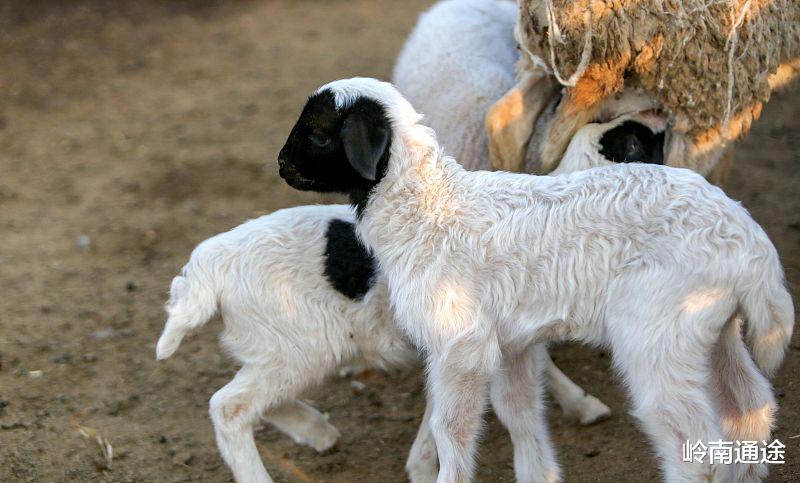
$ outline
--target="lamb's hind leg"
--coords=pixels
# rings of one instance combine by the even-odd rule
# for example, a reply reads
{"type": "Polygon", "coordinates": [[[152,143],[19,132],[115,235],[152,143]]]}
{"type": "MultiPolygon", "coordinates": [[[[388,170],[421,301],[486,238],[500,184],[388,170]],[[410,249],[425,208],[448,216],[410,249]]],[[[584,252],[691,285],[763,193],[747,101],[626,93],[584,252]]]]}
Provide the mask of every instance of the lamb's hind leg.
{"type": "Polygon", "coordinates": [[[327,421],[326,417],[314,408],[301,401],[292,401],[267,412],[264,418],[278,429],[289,436],[297,443],[309,446],[320,452],[326,451],[335,445],[341,435],[337,429],[327,421]]]}
{"type": "Polygon", "coordinates": [[[233,473],[237,482],[273,482],[263,464],[254,440],[253,428],[265,408],[270,404],[269,391],[265,384],[266,372],[254,366],[244,366],[230,382],[214,394],[210,401],[210,415],[214,426],[218,448],[223,458],[233,473]]]}
{"type": "Polygon", "coordinates": [[[715,482],[730,481],[727,477],[728,468],[721,464],[710,465],[708,455],[703,455],[704,461],[684,462],[684,446],[688,440],[693,443],[699,440],[707,445],[712,441],[719,441],[723,436],[711,396],[710,384],[710,347],[703,348],[672,333],[662,333],[663,337],[659,337],[657,331],[638,330],[626,330],[627,337],[613,336],[612,342],[615,364],[620,370],[631,394],[634,407],[632,413],[641,423],[661,461],[666,482],[715,482]]]}
{"type": "MultiPolygon", "coordinates": [[[[718,376],[713,379],[715,389],[714,393],[722,420],[722,428],[728,441],[754,441],[758,443],[769,440],[777,406],[769,382],[756,367],[741,337],[741,320],[738,316],[731,319],[724,328],[712,357],[714,372],[718,376]]],[[[767,476],[768,469],[766,463],[757,464],[738,464],[734,469],[736,482],[757,482],[767,476]]]]}
{"type": "Polygon", "coordinates": [[[262,462],[256,446],[253,431],[254,426],[265,412],[267,418],[295,439],[321,446],[330,446],[330,440],[338,437],[338,431],[327,422],[323,416],[305,404],[296,401],[296,397],[304,387],[298,387],[281,377],[279,370],[259,366],[245,365],[229,383],[214,394],[210,402],[210,415],[214,425],[218,447],[223,458],[232,471],[237,482],[272,482],[262,462]],[[304,430],[311,434],[305,433],[300,437],[304,430]]]}
{"type": "Polygon", "coordinates": [[[590,425],[606,419],[611,416],[610,408],[593,395],[587,393],[560,370],[548,356],[546,360],[545,374],[548,382],[548,387],[554,398],[561,408],[563,414],[566,419],[579,421],[583,425],[590,425]]]}

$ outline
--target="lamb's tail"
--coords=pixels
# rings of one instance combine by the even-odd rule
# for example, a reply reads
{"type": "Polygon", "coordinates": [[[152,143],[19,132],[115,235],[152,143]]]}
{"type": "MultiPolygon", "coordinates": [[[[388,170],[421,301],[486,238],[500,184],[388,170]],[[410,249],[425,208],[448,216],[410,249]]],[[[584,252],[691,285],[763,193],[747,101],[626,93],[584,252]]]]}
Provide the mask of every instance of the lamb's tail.
{"type": "Polygon", "coordinates": [[[753,357],[762,372],[769,377],[775,372],[782,362],[793,332],[794,318],[794,308],[790,293],[785,286],[783,272],[776,252],[756,282],[745,290],[740,300],[740,308],[747,320],[746,337],[752,351],[753,357]]]}
{"type": "Polygon", "coordinates": [[[175,277],[172,282],[170,290],[170,298],[166,307],[168,318],[163,332],[157,343],[156,356],[158,360],[166,359],[172,355],[178,348],[183,338],[187,332],[204,324],[216,313],[218,306],[218,290],[213,284],[213,277],[205,277],[197,273],[191,262],[184,269],[182,274],[175,277]]]}

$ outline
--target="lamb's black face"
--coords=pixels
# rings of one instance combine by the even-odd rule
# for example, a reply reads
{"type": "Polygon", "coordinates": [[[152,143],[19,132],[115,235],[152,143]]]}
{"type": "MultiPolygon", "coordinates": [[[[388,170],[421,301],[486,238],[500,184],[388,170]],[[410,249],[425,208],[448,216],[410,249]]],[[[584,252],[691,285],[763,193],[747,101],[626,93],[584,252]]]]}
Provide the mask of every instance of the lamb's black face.
{"type": "Polygon", "coordinates": [[[600,153],[611,162],[622,163],[631,163],[636,162],[654,164],[663,164],[664,132],[656,134],[644,125],[633,121],[627,121],[606,132],[600,140],[601,148],[600,153]]]}
{"type": "Polygon", "coordinates": [[[280,176],[292,187],[301,190],[350,194],[356,203],[361,201],[384,174],[388,157],[390,141],[390,125],[383,108],[378,102],[368,98],[359,98],[350,107],[340,110],[336,109],[333,92],[324,91],[310,97],[279,155],[278,161],[280,176]]]}

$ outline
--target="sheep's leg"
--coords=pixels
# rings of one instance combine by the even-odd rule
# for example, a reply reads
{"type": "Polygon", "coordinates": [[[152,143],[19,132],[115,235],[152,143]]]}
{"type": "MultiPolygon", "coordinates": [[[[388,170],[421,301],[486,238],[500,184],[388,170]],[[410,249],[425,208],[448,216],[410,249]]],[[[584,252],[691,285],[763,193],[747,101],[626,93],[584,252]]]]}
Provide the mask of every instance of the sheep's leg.
{"type": "Polygon", "coordinates": [[[264,466],[256,446],[253,434],[253,427],[259,419],[265,407],[269,406],[271,393],[266,383],[267,370],[253,366],[244,366],[230,382],[214,394],[210,401],[210,415],[215,429],[217,444],[223,458],[232,471],[237,482],[273,482],[264,466]]]}
{"type": "MultiPolygon", "coordinates": [[[[623,331],[611,338],[616,366],[620,369],[630,392],[634,408],[632,414],[641,421],[643,427],[661,460],[665,478],[669,482],[685,482],[694,481],[715,482],[730,481],[728,474],[730,468],[720,464],[709,465],[708,454],[702,462],[683,462],[685,442],[701,441],[706,445],[723,439],[723,433],[718,423],[717,412],[711,398],[709,357],[712,347],[706,347],[698,340],[688,340],[691,334],[684,332],[685,337],[675,339],[672,332],[668,337],[656,337],[653,332],[631,330],[631,323],[609,321],[609,326],[628,326],[624,332],[628,337],[620,337],[623,331]]],[[[642,324],[646,329],[652,326],[642,324]]]]}
{"type": "Polygon", "coordinates": [[[561,408],[563,414],[566,419],[579,421],[583,425],[590,425],[609,418],[611,414],[610,408],[597,398],[587,393],[560,370],[547,355],[545,372],[550,390],[554,398],[561,408]]]}
{"type": "Polygon", "coordinates": [[[560,474],[549,436],[545,416],[544,387],[542,381],[542,374],[546,363],[549,359],[544,345],[538,344],[532,346],[521,354],[504,356],[502,368],[494,373],[491,379],[491,399],[493,407],[498,417],[510,433],[514,448],[514,464],[516,480],[522,482],[551,482],[559,480],[560,474]]]}
{"type": "Polygon", "coordinates": [[[314,408],[301,401],[292,401],[269,411],[265,414],[264,419],[289,436],[297,443],[309,446],[320,452],[326,451],[335,445],[341,435],[337,429],[329,423],[326,417],[314,408]]]}
{"type": "Polygon", "coordinates": [[[496,337],[481,337],[473,332],[468,335],[448,341],[444,349],[437,351],[433,347],[428,360],[428,382],[433,406],[431,411],[430,424],[437,450],[440,468],[437,482],[470,482],[474,471],[474,459],[478,437],[482,422],[482,414],[485,408],[489,376],[500,359],[496,337]]]}
{"type": "Polygon", "coordinates": [[[438,470],[437,450],[429,422],[432,410],[432,404],[430,396],[426,397],[426,408],[416,437],[410,451],[405,468],[411,482],[414,483],[424,483],[436,481],[438,470]]]}

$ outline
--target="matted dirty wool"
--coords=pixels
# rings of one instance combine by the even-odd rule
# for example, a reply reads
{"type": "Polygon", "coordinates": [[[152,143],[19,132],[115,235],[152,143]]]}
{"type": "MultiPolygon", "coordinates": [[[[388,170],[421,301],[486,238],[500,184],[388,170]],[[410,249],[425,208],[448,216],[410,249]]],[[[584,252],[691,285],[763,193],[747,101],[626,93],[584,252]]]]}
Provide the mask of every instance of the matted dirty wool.
{"type": "Polygon", "coordinates": [[[642,87],[673,116],[673,130],[688,134],[696,145],[714,144],[741,136],[760,113],[762,104],[768,100],[772,88],[798,73],[800,66],[800,0],[520,0],[517,36],[524,54],[530,55],[533,61],[554,73],[562,84],[568,86],[572,102],[578,107],[590,108],[625,84],[642,87]]]}

